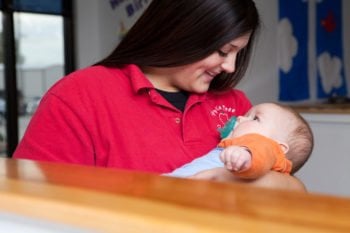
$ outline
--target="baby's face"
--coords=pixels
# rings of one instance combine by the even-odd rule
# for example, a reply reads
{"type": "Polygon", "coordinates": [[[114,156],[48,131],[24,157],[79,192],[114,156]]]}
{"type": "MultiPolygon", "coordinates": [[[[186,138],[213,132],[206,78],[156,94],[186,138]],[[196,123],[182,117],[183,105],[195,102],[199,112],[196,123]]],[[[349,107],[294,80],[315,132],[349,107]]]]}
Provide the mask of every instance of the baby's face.
{"type": "Polygon", "coordinates": [[[241,136],[248,133],[257,133],[273,139],[279,141],[286,141],[289,133],[292,127],[295,123],[291,114],[285,110],[276,105],[268,103],[264,103],[255,106],[250,109],[245,116],[241,116],[237,118],[237,122],[233,131],[230,137],[236,137],[241,136]]]}

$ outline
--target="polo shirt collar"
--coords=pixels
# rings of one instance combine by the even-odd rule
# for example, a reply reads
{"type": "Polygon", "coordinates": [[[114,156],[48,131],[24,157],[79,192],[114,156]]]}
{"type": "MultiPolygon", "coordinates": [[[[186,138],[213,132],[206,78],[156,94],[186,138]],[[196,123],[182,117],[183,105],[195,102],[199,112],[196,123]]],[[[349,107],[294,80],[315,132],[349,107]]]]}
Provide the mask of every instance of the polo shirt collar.
{"type": "MultiPolygon", "coordinates": [[[[127,65],[123,68],[126,75],[130,78],[132,87],[134,92],[138,94],[141,90],[150,89],[155,89],[153,85],[147,78],[138,66],[133,64],[129,64],[131,65],[127,65]]],[[[189,101],[195,103],[200,102],[206,99],[207,97],[207,93],[201,94],[192,93],[189,98],[189,101]]]]}
{"type": "Polygon", "coordinates": [[[155,87],[152,84],[147,78],[138,66],[133,64],[132,64],[124,66],[123,68],[124,72],[130,79],[132,88],[135,93],[137,93],[141,91],[143,89],[150,89],[155,87]]]}

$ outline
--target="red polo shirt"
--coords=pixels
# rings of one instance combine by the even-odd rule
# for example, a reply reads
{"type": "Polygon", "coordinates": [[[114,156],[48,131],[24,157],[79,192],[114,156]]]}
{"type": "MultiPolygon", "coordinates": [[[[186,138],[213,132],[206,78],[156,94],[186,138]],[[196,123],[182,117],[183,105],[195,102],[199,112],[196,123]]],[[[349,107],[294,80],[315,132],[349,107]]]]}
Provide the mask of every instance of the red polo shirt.
{"type": "Polygon", "coordinates": [[[137,66],[129,65],[121,69],[96,66],[83,69],[70,74],[62,79],[51,88],[42,99],[40,105],[32,119],[24,136],[14,154],[14,158],[25,158],[44,161],[50,161],[149,171],[160,173],[168,172],[204,154],[217,145],[220,139],[218,131],[232,115],[242,115],[251,107],[251,103],[241,91],[233,90],[224,94],[215,94],[211,93],[190,95],[184,111],[180,111],[167,102],[154,88],[137,66]]]}

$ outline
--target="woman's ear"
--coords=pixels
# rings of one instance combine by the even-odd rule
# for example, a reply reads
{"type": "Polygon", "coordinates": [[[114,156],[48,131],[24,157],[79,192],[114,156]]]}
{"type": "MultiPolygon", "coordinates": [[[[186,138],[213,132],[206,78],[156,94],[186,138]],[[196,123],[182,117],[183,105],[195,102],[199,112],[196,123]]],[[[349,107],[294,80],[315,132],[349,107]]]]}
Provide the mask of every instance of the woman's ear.
{"type": "Polygon", "coordinates": [[[289,152],[289,147],[287,143],[282,142],[278,142],[281,148],[285,155],[286,153],[287,155],[288,150],[289,152]]]}

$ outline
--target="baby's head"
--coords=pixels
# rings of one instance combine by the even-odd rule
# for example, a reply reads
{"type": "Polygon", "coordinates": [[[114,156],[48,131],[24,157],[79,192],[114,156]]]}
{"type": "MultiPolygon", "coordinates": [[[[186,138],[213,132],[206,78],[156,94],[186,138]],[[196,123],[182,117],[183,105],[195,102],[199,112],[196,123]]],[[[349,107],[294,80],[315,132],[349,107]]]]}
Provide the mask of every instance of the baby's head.
{"type": "Polygon", "coordinates": [[[311,154],[313,147],[313,135],[309,125],[302,116],[290,107],[273,103],[263,103],[252,107],[245,116],[238,116],[235,128],[229,137],[236,137],[251,133],[257,133],[272,139],[278,142],[285,153],[287,158],[292,161],[293,165],[292,170],[292,174],[299,170],[308,159],[311,154]]]}
{"type": "Polygon", "coordinates": [[[293,165],[291,173],[293,174],[299,170],[306,162],[309,158],[312,152],[314,144],[314,139],[312,131],[309,125],[306,121],[300,114],[290,107],[281,105],[280,107],[291,114],[295,122],[292,126],[287,139],[287,144],[289,145],[289,149],[285,156],[292,161],[293,165]]]}

